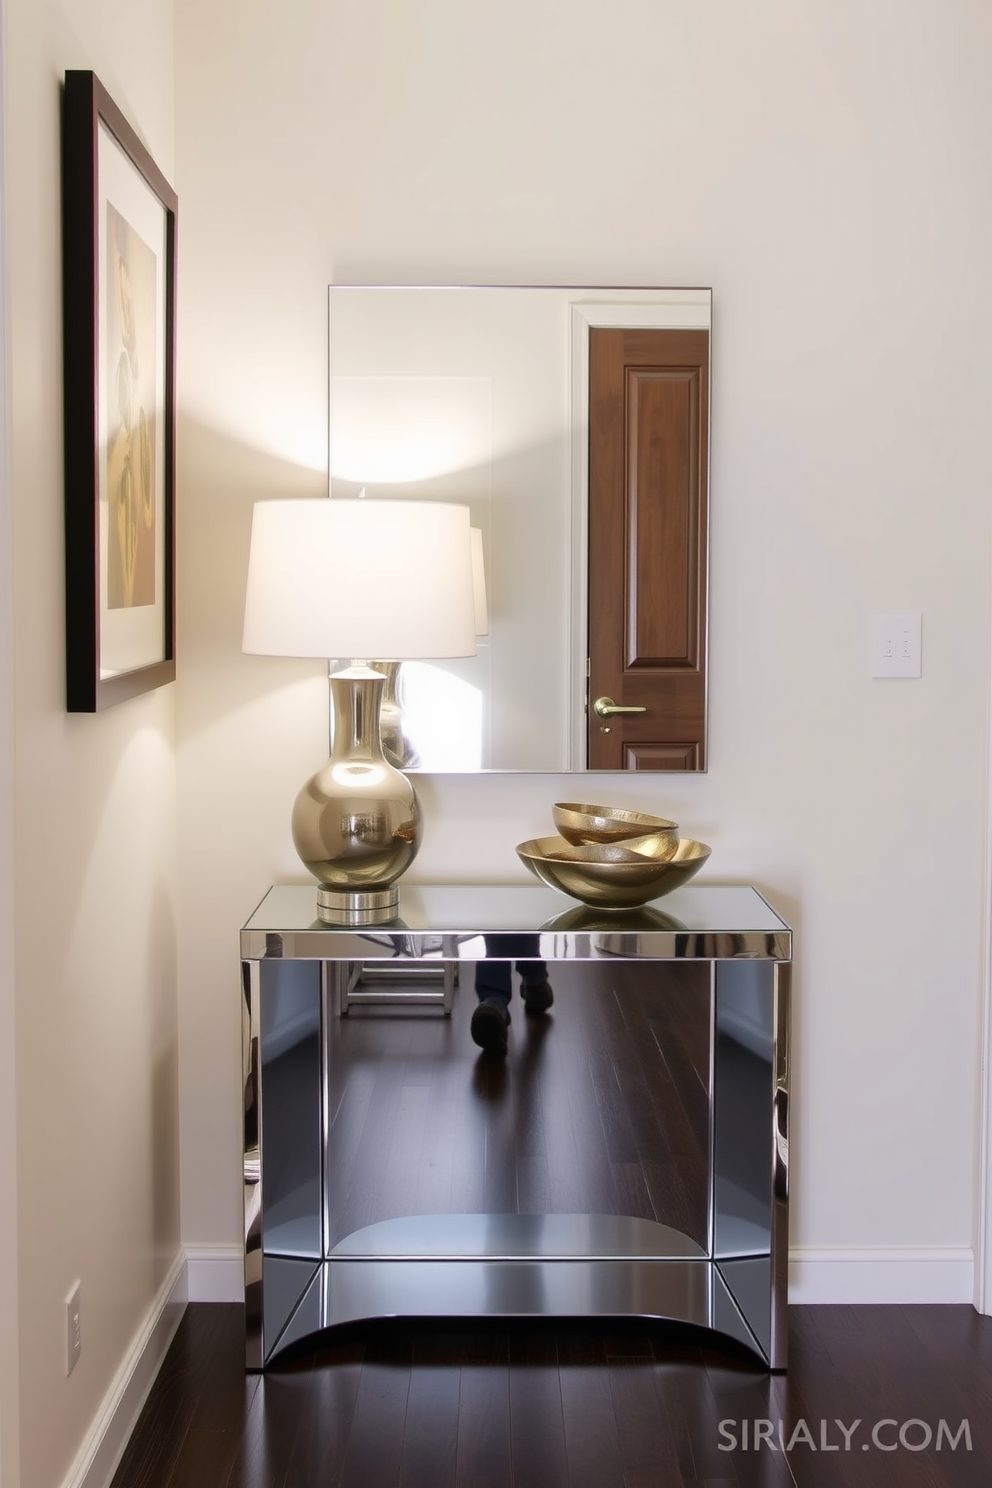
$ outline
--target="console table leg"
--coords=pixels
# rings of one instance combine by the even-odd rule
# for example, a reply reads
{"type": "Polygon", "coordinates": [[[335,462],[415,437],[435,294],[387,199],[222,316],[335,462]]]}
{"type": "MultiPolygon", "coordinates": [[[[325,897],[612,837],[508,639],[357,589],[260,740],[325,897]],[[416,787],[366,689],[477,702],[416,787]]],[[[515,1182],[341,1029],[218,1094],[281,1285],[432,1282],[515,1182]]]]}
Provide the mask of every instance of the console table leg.
{"type": "Polygon", "coordinates": [[[269,961],[244,963],[243,1063],[245,1087],[245,1240],[246,1360],[248,1369],[263,1369],[323,1260],[325,1223],[324,1135],[324,992],[320,961],[269,961]]]}
{"type": "Polygon", "coordinates": [[[792,963],[780,962],[774,965],[774,1016],[775,1024],[774,1060],[775,1080],[774,1115],[774,1158],[771,1245],[771,1340],[769,1363],[772,1370],[783,1370],[787,1367],[788,1333],[789,1204],[789,1118],[791,1060],[790,1039],[792,963]]]}
{"type": "Polygon", "coordinates": [[[242,966],[243,1141],[244,1217],[244,1272],[246,1367],[249,1371],[263,1368],[262,1308],[263,1260],[262,1241],[260,1133],[260,1070],[259,1051],[260,1029],[260,969],[258,961],[243,961],[242,966]]]}
{"type": "Polygon", "coordinates": [[[742,959],[716,962],[716,1000],[714,1038],[713,1253],[720,1272],[771,1368],[785,1369],[787,1352],[789,964],[742,959]]]}

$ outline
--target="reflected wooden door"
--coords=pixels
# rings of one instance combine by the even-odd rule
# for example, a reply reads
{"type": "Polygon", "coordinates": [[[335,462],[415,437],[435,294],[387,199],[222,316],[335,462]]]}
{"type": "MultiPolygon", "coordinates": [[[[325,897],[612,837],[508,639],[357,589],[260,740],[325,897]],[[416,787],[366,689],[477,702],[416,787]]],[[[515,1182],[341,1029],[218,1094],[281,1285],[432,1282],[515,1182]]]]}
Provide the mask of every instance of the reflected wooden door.
{"type": "Polygon", "coordinates": [[[589,417],[589,662],[588,767],[622,770],[704,770],[706,763],[706,627],[709,353],[709,331],[594,328],[590,330],[589,417]],[[637,710],[600,716],[593,707],[599,699],[623,709],[637,710]]]}

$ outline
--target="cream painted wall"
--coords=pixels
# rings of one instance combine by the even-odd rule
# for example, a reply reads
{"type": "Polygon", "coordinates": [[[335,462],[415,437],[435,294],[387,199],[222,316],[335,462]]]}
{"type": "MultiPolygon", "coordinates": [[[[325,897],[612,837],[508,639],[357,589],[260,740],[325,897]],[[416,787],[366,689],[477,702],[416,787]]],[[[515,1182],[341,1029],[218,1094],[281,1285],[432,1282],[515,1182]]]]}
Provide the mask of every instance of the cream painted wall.
{"type": "Polygon", "coordinates": [[[67,67],[94,68],[168,174],[173,167],[172,12],[170,0],[6,0],[6,99],[11,367],[11,498],[15,733],[16,1015],[18,1160],[20,1471],[5,1477],[5,1488],[52,1488],[64,1480],[179,1250],[177,945],[175,787],[175,688],[165,689],[92,717],[65,714],[61,414],[60,82],[67,67]],[[66,1380],[64,1299],[77,1277],[82,1281],[82,1356],[66,1380]]]}
{"type": "MultiPolygon", "coordinates": [[[[11,597],[9,438],[8,294],[6,200],[6,141],[3,58],[3,6],[0,2],[0,1192],[10,1196],[17,1192],[17,1101],[14,936],[15,919],[14,890],[13,670],[13,619],[11,597]]],[[[19,1471],[18,1312],[17,1301],[18,1252],[16,1202],[0,1206],[0,1482],[17,1483],[19,1471]]]]}
{"type": "MultiPolygon", "coordinates": [[[[992,105],[986,84],[992,17],[980,0],[843,0],[827,7],[729,0],[510,0],[487,8],[450,1],[176,0],[177,181],[182,204],[180,862],[183,1229],[186,1242],[236,1247],[240,1227],[237,928],[271,881],[301,876],[288,835],[290,800],[325,746],[324,685],[315,668],[240,655],[241,608],[251,505],[258,497],[325,490],[325,287],[328,281],[706,284],[714,287],[710,772],[701,778],[606,778],[584,788],[599,797],[669,813],[713,846],[709,880],[756,882],[797,928],[794,1244],[806,1248],[968,1248],[973,1241],[982,948],[989,579],[990,402],[992,105]],[[868,679],[869,613],[904,609],[924,612],[924,676],[914,683],[868,679]]],[[[513,844],[547,827],[551,802],[577,788],[567,777],[427,780],[428,829],[417,877],[521,880],[513,844]]]]}

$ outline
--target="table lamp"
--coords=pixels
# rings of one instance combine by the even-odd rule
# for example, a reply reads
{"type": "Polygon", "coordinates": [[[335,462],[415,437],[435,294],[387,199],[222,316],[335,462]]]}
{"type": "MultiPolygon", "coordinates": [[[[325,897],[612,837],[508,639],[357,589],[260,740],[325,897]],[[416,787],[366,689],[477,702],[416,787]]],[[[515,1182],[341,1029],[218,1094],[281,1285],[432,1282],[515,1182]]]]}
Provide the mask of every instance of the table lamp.
{"type": "Polygon", "coordinates": [[[389,923],[398,913],[398,879],[414,859],[422,837],[422,813],[411,781],[388,761],[381,746],[380,717],[385,677],[367,661],[463,657],[475,654],[475,615],[469,507],[410,500],[320,498],[261,501],[254,505],[242,649],[253,654],[359,660],[330,675],[332,747],[329,760],[299,791],[292,814],[292,838],[303,863],[318,880],[318,915],[327,923],[360,925],[389,923]]]}

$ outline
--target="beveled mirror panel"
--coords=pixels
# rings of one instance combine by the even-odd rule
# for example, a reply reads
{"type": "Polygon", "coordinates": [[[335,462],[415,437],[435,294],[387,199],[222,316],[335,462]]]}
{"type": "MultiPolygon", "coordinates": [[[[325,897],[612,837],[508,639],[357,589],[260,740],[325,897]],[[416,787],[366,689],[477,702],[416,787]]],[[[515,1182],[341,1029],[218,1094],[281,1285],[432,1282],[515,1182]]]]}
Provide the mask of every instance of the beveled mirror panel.
{"type": "Polygon", "coordinates": [[[463,501],[482,537],[486,606],[475,658],[445,663],[404,663],[392,685],[399,694],[393,716],[395,750],[403,767],[435,771],[635,769],[705,769],[708,460],[711,290],[547,287],[389,287],[333,285],[329,292],[330,495],[463,501]]]}

